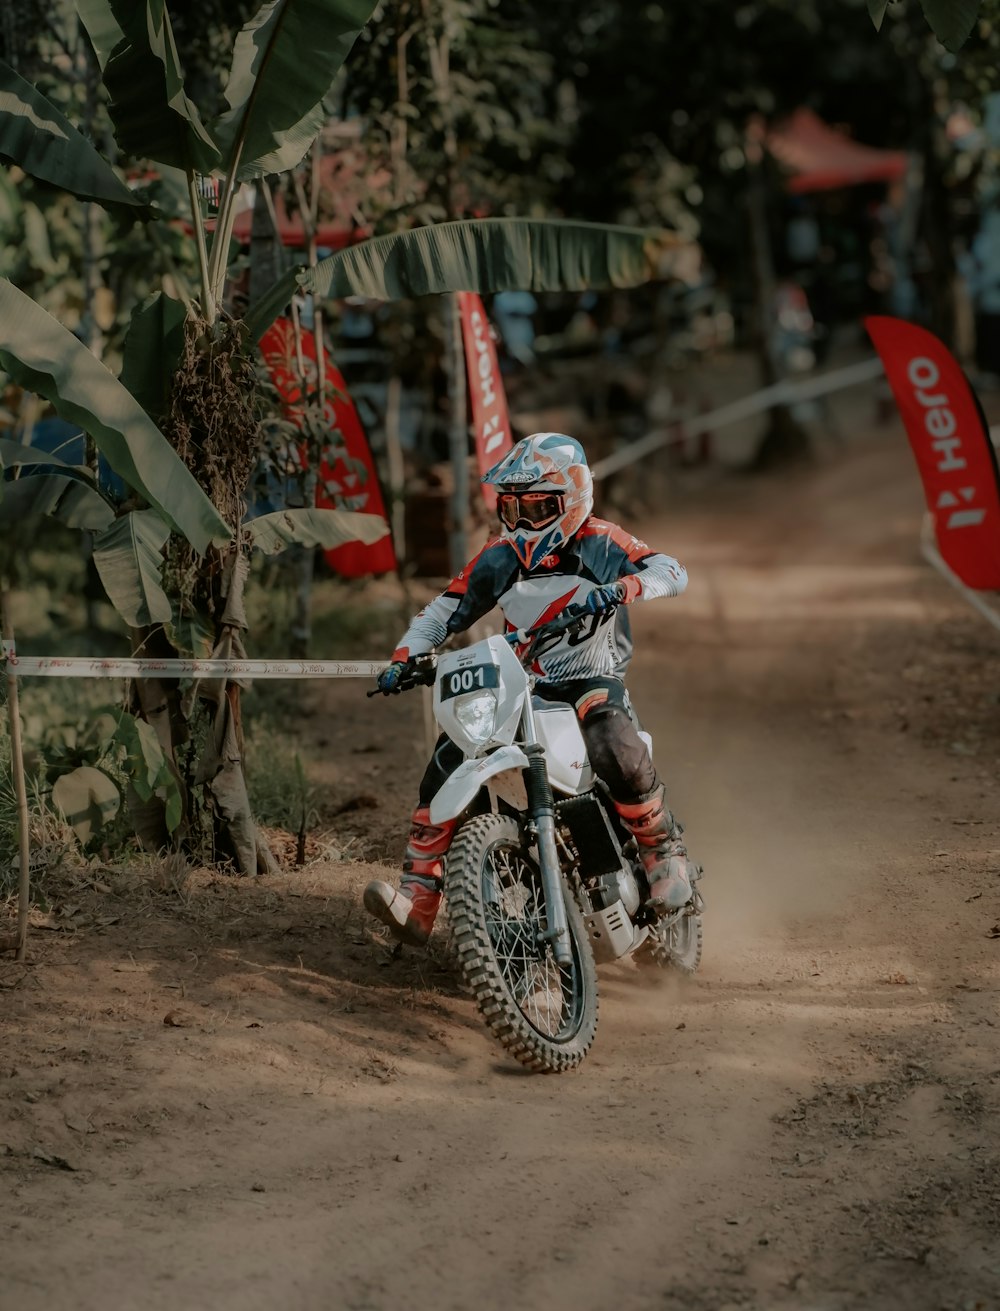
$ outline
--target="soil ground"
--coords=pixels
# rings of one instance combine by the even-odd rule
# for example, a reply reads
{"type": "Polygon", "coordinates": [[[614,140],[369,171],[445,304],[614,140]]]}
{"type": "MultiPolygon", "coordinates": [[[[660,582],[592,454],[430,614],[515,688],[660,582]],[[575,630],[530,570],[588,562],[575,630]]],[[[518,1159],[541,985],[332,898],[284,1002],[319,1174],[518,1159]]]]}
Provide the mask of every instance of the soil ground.
{"type": "Polygon", "coordinates": [[[273,880],[247,882],[159,868],[67,871],[49,922],[70,931],[34,931],[29,965],[1,965],[0,1149],[7,1225],[0,1304],[23,1311],[105,1308],[326,1311],[533,1307],[681,1311],[754,1309],[952,1311],[1000,1308],[1000,1054],[997,1002],[1000,979],[1000,638],[919,560],[920,492],[901,433],[894,428],[822,450],[816,466],[764,482],[735,478],[677,501],[645,535],[687,563],[692,583],[683,599],[637,608],[632,691],[695,855],[707,866],[704,968],[691,982],[617,966],[602,971],[602,1020],[591,1056],[573,1075],[530,1076],[496,1049],[439,953],[392,955],[358,908],[363,882],[397,858],[421,761],[423,726],[419,697],[367,702],[356,684],[308,684],[306,713],[287,727],[331,760],[324,784],[340,812],[332,857],[273,880]]]}

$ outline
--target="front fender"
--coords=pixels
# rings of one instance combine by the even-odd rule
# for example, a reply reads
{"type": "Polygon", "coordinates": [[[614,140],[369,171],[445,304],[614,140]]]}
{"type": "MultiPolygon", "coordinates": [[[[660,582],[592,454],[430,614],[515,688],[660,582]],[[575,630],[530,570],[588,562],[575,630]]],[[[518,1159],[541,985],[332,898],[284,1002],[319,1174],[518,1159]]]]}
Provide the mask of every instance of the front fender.
{"type": "Polygon", "coordinates": [[[433,799],[430,806],[431,824],[438,824],[460,816],[474,799],[488,779],[506,770],[527,768],[529,761],[523,750],[517,746],[504,746],[484,757],[467,760],[450,775],[433,799]]]}

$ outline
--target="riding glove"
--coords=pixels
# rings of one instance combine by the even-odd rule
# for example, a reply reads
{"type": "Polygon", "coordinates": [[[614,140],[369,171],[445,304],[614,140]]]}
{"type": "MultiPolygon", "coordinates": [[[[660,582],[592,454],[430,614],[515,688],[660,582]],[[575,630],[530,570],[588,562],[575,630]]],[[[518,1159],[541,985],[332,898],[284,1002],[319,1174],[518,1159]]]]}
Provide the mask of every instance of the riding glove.
{"type": "Polygon", "coordinates": [[[588,594],[583,604],[587,612],[593,614],[602,614],[617,607],[625,602],[627,598],[627,589],[624,583],[620,581],[595,588],[588,594]]]}
{"type": "Polygon", "coordinates": [[[379,673],[376,680],[378,690],[385,695],[398,694],[401,690],[399,685],[403,675],[407,668],[407,663],[397,661],[392,663],[379,673]]]}

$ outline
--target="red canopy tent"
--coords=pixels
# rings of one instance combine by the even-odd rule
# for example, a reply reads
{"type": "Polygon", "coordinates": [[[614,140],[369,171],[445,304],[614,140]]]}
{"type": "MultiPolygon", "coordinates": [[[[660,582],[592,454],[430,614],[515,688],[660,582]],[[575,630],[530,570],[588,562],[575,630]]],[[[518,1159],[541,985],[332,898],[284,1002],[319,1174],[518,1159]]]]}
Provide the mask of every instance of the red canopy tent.
{"type": "MultiPolygon", "coordinates": [[[[369,190],[389,187],[391,174],[384,168],[371,170],[360,150],[349,147],[328,152],[321,157],[319,169],[323,216],[317,225],[316,240],[317,247],[338,250],[371,236],[371,228],[358,221],[363,199],[369,190]]],[[[296,211],[289,214],[284,193],[280,189],[274,196],[275,219],[280,240],[285,247],[305,250],[306,238],[301,214],[296,211]]],[[[245,245],[250,241],[252,222],[252,206],[242,209],[236,216],[233,234],[235,240],[245,245]]]]}
{"type": "Polygon", "coordinates": [[[766,147],[775,159],[792,172],[787,189],[797,194],[842,188],[869,182],[901,180],[907,169],[906,152],[880,149],[858,143],[826,124],[809,108],[801,108],[768,131],[765,138],[766,147]]]}
{"type": "MultiPolygon", "coordinates": [[[[339,250],[371,235],[371,230],[357,227],[350,218],[337,216],[330,220],[319,220],[316,231],[316,243],[318,247],[339,250]]],[[[307,243],[301,213],[288,214],[284,197],[280,193],[275,196],[275,216],[281,241],[284,246],[295,249],[304,249],[307,243]]],[[[249,244],[252,224],[252,209],[244,209],[235,219],[233,230],[233,239],[244,245],[249,244]]]]}

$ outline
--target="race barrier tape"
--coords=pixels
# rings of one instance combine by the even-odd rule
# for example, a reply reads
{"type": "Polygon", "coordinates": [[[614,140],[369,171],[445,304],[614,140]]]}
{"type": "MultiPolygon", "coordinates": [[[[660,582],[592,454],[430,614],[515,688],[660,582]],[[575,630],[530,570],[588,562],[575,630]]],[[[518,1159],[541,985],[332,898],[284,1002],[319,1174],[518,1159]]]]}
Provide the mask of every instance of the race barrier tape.
{"type": "Polygon", "coordinates": [[[386,666],[387,661],[290,661],[254,659],[240,660],[227,659],[69,658],[20,656],[5,642],[2,657],[8,675],[42,677],[124,678],[133,679],[196,677],[210,679],[223,677],[256,680],[347,678],[375,678],[386,666]]]}
{"type": "MultiPolygon", "coordinates": [[[[798,381],[786,379],[712,411],[702,414],[688,421],[684,413],[684,434],[688,438],[732,424],[777,406],[799,403],[878,379],[884,372],[881,360],[877,357],[798,381]]],[[[675,440],[677,435],[672,427],[654,431],[616,451],[593,465],[591,471],[595,482],[675,440]]]]}

